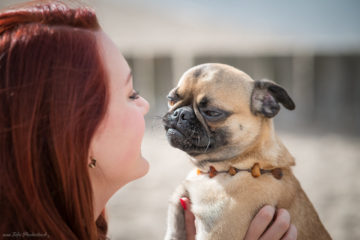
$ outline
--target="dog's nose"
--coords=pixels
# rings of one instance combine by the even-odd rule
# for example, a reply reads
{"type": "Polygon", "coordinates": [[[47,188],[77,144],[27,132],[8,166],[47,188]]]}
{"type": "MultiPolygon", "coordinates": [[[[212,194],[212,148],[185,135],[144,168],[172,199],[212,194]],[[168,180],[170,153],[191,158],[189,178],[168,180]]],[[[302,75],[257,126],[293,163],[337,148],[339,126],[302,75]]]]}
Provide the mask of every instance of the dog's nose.
{"type": "Polygon", "coordinates": [[[175,110],[172,115],[172,119],[177,121],[178,123],[185,122],[191,119],[192,117],[192,112],[187,109],[183,108],[178,108],[180,109],[175,110]]]}

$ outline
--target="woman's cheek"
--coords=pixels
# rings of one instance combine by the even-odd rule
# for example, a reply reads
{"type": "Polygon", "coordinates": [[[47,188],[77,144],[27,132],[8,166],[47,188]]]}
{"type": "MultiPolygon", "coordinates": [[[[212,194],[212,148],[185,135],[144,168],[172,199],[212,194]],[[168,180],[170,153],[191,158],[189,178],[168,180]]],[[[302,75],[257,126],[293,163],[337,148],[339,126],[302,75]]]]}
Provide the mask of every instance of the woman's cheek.
{"type": "Polygon", "coordinates": [[[135,142],[129,142],[130,145],[135,145],[140,144],[145,130],[145,122],[144,117],[140,112],[135,109],[131,109],[124,115],[126,116],[123,120],[122,124],[126,140],[131,140],[135,142]]]}
{"type": "Polygon", "coordinates": [[[118,155],[122,155],[123,160],[122,158],[121,162],[126,161],[132,161],[139,157],[141,149],[141,144],[145,129],[145,123],[143,115],[139,112],[134,109],[130,109],[130,110],[122,112],[123,116],[118,124],[122,127],[117,129],[121,131],[118,134],[119,140],[122,146],[118,148],[121,151],[118,155]]]}

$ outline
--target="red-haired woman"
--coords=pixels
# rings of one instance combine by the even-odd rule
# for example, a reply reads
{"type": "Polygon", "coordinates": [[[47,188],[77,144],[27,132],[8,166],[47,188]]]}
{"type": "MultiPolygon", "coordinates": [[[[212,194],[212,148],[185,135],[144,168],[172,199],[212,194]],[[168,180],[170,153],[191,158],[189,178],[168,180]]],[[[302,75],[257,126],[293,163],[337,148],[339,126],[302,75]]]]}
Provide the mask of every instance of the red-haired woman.
{"type": "MultiPolygon", "coordinates": [[[[131,71],[126,61],[115,45],[100,28],[94,10],[84,6],[70,7],[65,3],[57,1],[37,1],[2,11],[0,15],[0,230],[1,238],[20,237],[12,233],[17,233],[26,238],[33,237],[25,233],[36,233],[35,237],[55,239],[106,239],[107,225],[104,211],[106,203],[115,192],[127,183],[145,175],[149,170],[148,162],[142,157],[140,148],[145,128],[144,117],[149,108],[148,103],[133,90],[131,71]]],[[[268,206],[261,210],[250,226],[247,238],[256,240],[265,231],[262,237],[269,239],[280,239],[284,234],[288,237],[296,236],[296,229],[290,225],[290,216],[285,210],[281,210],[272,225],[268,227],[273,218],[275,210],[268,206]]],[[[195,239],[194,216],[186,209],[185,216],[187,225],[188,239],[195,239]]],[[[191,204],[187,198],[184,204],[191,204]]]]}

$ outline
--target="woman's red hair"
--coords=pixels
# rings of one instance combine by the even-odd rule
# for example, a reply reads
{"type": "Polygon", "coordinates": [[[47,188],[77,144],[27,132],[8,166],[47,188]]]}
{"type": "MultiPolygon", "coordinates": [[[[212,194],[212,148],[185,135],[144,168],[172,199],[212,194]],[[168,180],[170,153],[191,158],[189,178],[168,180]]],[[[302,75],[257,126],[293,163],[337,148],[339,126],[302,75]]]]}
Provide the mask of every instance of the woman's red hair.
{"type": "Polygon", "coordinates": [[[88,170],[88,155],[91,140],[100,122],[105,117],[108,101],[108,87],[106,75],[99,52],[95,34],[100,28],[94,11],[84,6],[71,7],[65,3],[57,1],[39,1],[29,3],[24,6],[6,10],[0,13],[0,219],[0,238],[14,232],[47,234],[50,239],[105,239],[107,231],[107,224],[103,212],[95,222],[93,204],[93,195],[88,170]]]}

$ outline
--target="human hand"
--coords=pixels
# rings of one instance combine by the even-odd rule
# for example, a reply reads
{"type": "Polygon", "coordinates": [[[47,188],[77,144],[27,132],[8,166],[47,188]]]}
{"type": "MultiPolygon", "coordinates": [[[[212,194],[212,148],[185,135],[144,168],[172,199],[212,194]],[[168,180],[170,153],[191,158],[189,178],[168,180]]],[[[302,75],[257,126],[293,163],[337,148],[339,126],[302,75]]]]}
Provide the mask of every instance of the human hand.
{"type": "Polygon", "coordinates": [[[275,210],[275,208],[269,205],[262,208],[257,214],[252,221],[249,227],[246,235],[244,240],[253,240],[257,239],[266,240],[278,240],[276,239],[288,240],[297,239],[297,231],[296,227],[292,224],[290,224],[290,215],[287,210],[283,209],[279,209],[275,210]]]}
{"type": "MultiPolygon", "coordinates": [[[[267,205],[261,209],[251,222],[244,240],[253,240],[257,239],[266,240],[278,240],[276,239],[288,240],[297,239],[297,231],[296,227],[292,224],[290,224],[290,216],[287,210],[283,209],[278,209],[276,212],[274,207],[267,205]],[[276,213],[275,219],[272,223],[272,221],[276,213]]],[[[185,212],[185,226],[186,230],[187,240],[195,240],[196,231],[195,226],[195,217],[191,211],[191,201],[187,198],[181,198],[180,200],[185,212]]]]}

